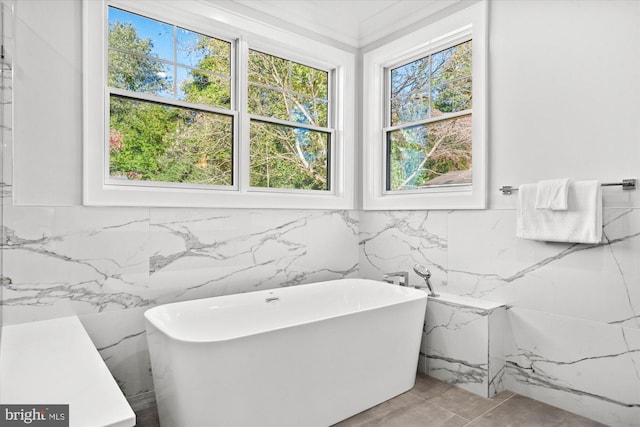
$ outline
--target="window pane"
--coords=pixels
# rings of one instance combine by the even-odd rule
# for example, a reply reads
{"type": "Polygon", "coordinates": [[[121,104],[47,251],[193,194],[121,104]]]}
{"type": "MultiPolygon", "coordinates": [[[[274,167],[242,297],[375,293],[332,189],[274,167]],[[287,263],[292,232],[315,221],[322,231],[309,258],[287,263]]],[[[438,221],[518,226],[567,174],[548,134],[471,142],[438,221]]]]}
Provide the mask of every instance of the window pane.
{"type": "Polygon", "coordinates": [[[314,109],[312,112],[315,121],[321,126],[328,126],[328,101],[316,101],[314,104],[314,109]]]}
{"type": "Polygon", "coordinates": [[[110,7],[109,12],[109,53],[108,86],[135,92],[151,93],[155,95],[231,109],[231,43],[110,7]]]}
{"type": "Polygon", "coordinates": [[[115,179],[218,185],[232,185],[233,125],[233,117],[196,110],[170,106],[110,95],[110,176],[115,179]]]}
{"type": "Polygon", "coordinates": [[[213,72],[214,73],[227,76],[231,74],[231,43],[180,28],[177,28],[177,44],[176,48],[177,62],[191,67],[213,72]]]}
{"type": "Polygon", "coordinates": [[[444,113],[456,112],[472,108],[472,79],[469,77],[456,80],[434,87],[432,91],[432,111],[431,115],[434,117],[440,116],[444,113]]]}
{"type": "Polygon", "coordinates": [[[168,24],[118,9],[109,6],[109,47],[123,50],[137,54],[151,56],[170,61],[174,60],[173,40],[174,36],[173,31],[173,26],[168,24]]]}
{"type": "Polygon", "coordinates": [[[220,77],[203,71],[178,67],[177,71],[178,87],[177,98],[188,102],[199,103],[231,109],[231,82],[230,78],[220,77]]]}
{"type": "Polygon", "coordinates": [[[248,67],[249,72],[248,75],[249,82],[257,83],[284,90],[290,90],[291,86],[290,75],[290,61],[278,57],[253,50],[249,50],[248,67]]]}
{"type": "Polygon", "coordinates": [[[451,58],[455,50],[453,47],[436,53],[432,55],[431,68],[433,79],[437,84],[444,80],[447,80],[445,74],[446,64],[451,58]]]}
{"type": "Polygon", "coordinates": [[[300,123],[326,127],[327,125],[327,103],[322,101],[315,101],[310,97],[293,93],[285,92],[261,86],[254,85],[250,85],[248,92],[248,113],[257,115],[300,123]]]}
{"type": "Polygon", "coordinates": [[[468,41],[457,45],[391,70],[390,95],[390,125],[394,126],[439,116],[445,113],[455,112],[473,108],[471,104],[472,90],[471,78],[472,60],[472,42],[468,41]]]}
{"type": "Polygon", "coordinates": [[[250,49],[249,56],[249,113],[262,116],[323,127],[328,126],[328,72],[250,49]]]}
{"type": "Polygon", "coordinates": [[[428,118],[429,108],[429,102],[428,98],[429,88],[429,57],[425,57],[400,67],[391,70],[391,125],[395,125],[419,120],[428,118]]]}
{"type": "Polygon", "coordinates": [[[330,141],[330,133],[322,132],[251,120],[250,155],[250,185],[256,187],[319,190],[329,190],[329,170],[328,165],[330,141]]]}
{"type": "Polygon", "coordinates": [[[470,77],[472,72],[472,41],[467,41],[432,55],[432,85],[439,85],[452,80],[456,80],[465,77],[470,77]]]}
{"type": "Polygon", "coordinates": [[[415,126],[388,132],[387,137],[387,151],[388,155],[387,174],[387,190],[410,190],[423,188],[433,185],[458,184],[471,184],[472,151],[471,132],[471,114],[424,125],[415,126]]]}
{"type": "Polygon", "coordinates": [[[174,84],[173,80],[174,72],[174,66],[146,57],[128,54],[109,49],[109,61],[108,84],[109,86],[136,92],[149,93],[165,97],[174,97],[174,84]]]}
{"type": "Polygon", "coordinates": [[[327,99],[328,87],[328,73],[324,71],[319,70],[295,62],[291,62],[292,87],[292,91],[296,93],[307,95],[313,98],[327,99]]]}
{"type": "Polygon", "coordinates": [[[277,106],[284,104],[284,92],[278,91],[261,86],[249,85],[248,90],[248,113],[253,114],[283,119],[287,119],[288,115],[286,111],[281,115],[277,106]]]}
{"type": "Polygon", "coordinates": [[[391,124],[394,125],[411,122],[427,118],[429,115],[430,101],[428,92],[418,91],[407,95],[403,94],[397,96],[391,100],[391,124]]]}

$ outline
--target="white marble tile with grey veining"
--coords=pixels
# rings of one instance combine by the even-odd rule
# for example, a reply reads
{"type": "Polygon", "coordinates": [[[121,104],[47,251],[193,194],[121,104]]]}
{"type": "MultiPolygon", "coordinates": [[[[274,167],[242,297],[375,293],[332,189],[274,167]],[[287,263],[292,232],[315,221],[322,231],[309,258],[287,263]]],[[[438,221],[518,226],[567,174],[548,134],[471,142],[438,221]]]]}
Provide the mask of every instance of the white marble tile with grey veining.
{"type": "Polygon", "coordinates": [[[357,276],[358,262],[357,248],[358,218],[356,213],[343,211],[237,210],[200,210],[188,212],[169,209],[151,209],[150,268],[153,300],[165,302],[206,297],[357,276]]]}
{"type": "Polygon", "coordinates": [[[148,307],[140,307],[131,309],[111,311],[80,316],[80,319],[108,368],[125,396],[133,402],[142,399],[153,400],[153,383],[145,329],[144,312],[148,307]]]}
{"type": "Polygon", "coordinates": [[[423,283],[423,279],[419,278],[411,268],[417,263],[425,265],[432,273],[432,283],[440,289],[447,284],[447,254],[448,250],[447,233],[447,213],[440,211],[369,211],[361,213],[359,249],[360,255],[360,273],[362,277],[380,280],[386,272],[408,271],[410,275],[410,283],[423,283]]]}
{"type": "Polygon", "coordinates": [[[508,389],[518,393],[588,417],[609,425],[635,427],[640,417],[640,331],[636,328],[627,328],[521,308],[508,309],[509,327],[506,362],[505,384],[508,389]]]}
{"type": "Polygon", "coordinates": [[[488,397],[489,377],[489,343],[488,318],[490,311],[478,308],[454,304],[443,300],[430,298],[427,304],[426,319],[421,346],[421,353],[425,359],[425,369],[424,373],[467,390],[484,397],[488,397]]]}
{"type": "Polygon", "coordinates": [[[637,254],[640,250],[640,210],[618,209],[605,209],[603,243],[595,245],[539,242],[515,238],[516,214],[512,210],[496,211],[453,212],[449,214],[449,292],[499,301],[512,305],[607,323],[640,328],[640,265],[637,261],[637,254]]]}
{"type": "Polygon", "coordinates": [[[488,397],[492,397],[505,390],[504,378],[506,370],[506,364],[505,360],[507,335],[507,308],[503,306],[490,311],[488,318],[489,349],[488,359],[489,363],[488,376],[488,397]]]}
{"type": "Polygon", "coordinates": [[[1,170],[0,177],[0,196],[2,204],[5,206],[11,204],[12,188],[12,158],[13,136],[13,129],[12,124],[13,120],[12,87],[12,72],[4,72],[4,68],[0,76],[0,152],[2,156],[0,163],[1,170]]]}
{"type": "Polygon", "coordinates": [[[83,314],[145,306],[150,304],[148,293],[148,237],[149,233],[148,208],[24,207],[8,206],[4,208],[3,242],[3,314],[5,323],[16,323],[79,314],[83,314]]]}
{"type": "Polygon", "coordinates": [[[506,324],[505,305],[484,300],[465,298],[441,292],[439,298],[430,298],[427,305],[425,325],[421,347],[421,356],[424,361],[420,371],[485,397],[491,397],[505,389],[503,385],[506,324]]]}

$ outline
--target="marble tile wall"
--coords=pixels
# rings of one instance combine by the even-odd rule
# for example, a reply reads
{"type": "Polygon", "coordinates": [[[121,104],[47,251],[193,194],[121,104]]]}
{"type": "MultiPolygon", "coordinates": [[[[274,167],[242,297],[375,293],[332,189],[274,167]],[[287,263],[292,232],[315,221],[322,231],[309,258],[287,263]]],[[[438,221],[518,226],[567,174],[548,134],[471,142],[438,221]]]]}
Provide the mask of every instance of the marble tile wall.
{"type": "MultiPolygon", "coordinates": [[[[3,178],[10,175],[11,168],[10,155],[9,151],[13,144],[13,69],[12,50],[14,39],[14,12],[15,4],[14,0],[0,0],[0,9],[2,18],[0,35],[0,39],[3,47],[2,58],[0,58],[0,229],[2,225],[1,209],[10,194],[11,186],[10,180],[3,178]]],[[[3,308],[1,303],[3,290],[2,282],[0,282],[0,327],[2,324],[2,314],[3,308]]],[[[3,254],[0,250],[0,270],[3,262],[3,254]]]]}
{"type": "Polygon", "coordinates": [[[640,419],[640,329],[613,325],[524,308],[515,307],[510,310],[507,357],[507,374],[504,381],[507,389],[597,420],[611,426],[637,426],[640,419]]]}
{"type": "MultiPolygon", "coordinates": [[[[503,303],[512,308],[507,311],[506,343],[507,365],[503,373],[491,373],[506,388],[612,425],[629,426],[637,422],[640,403],[640,383],[637,336],[640,332],[640,264],[637,260],[640,249],[640,209],[604,208],[604,241],[596,245],[549,243],[522,240],[515,237],[515,210],[456,211],[446,212],[362,212],[360,220],[360,273],[365,278],[380,278],[385,271],[410,270],[415,262],[425,263],[439,279],[435,283],[437,291],[503,303]]],[[[414,274],[410,280],[419,280],[414,274]]]]}
{"type": "Polygon", "coordinates": [[[492,397],[502,390],[502,383],[495,380],[504,371],[505,359],[505,348],[496,344],[504,341],[504,334],[498,337],[496,333],[505,330],[504,306],[482,307],[482,301],[469,299],[465,301],[440,292],[438,298],[429,298],[426,312],[424,329],[421,346],[419,371],[446,382],[452,384],[486,398],[492,397]]]}
{"type": "Polygon", "coordinates": [[[504,378],[506,371],[506,352],[508,320],[506,307],[504,306],[497,310],[490,310],[488,317],[488,330],[489,334],[488,341],[488,356],[489,363],[488,376],[488,396],[494,396],[502,391],[508,390],[504,383],[504,378]]]}
{"type": "Polygon", "coordinates": [[[153,387],[146,343],[143,311],[156,304],[357,276],[358,213],[339,211],[230,210],[61,207],[35,207],[15,206],[5,203],[2,248],[4,258],[2,306],[4,324],[27,322],[71,315],[79,316],[126,396],[139,405],[152,398],[153,387]]]}
{"type": "MultiPolygon", "coordinates": [[[[507,369],[488,373],[498,390],[504,387],[609,424],[632,425],[640,406],[640,266],[634,254],[640,253],[640,210],[605,208],[605,240],[599,245],[550,244],[516,239],[514,210],[377,212],[248,210],[211,210],[12,206],[5,196],[2,248],[3,261],[2,322],[15,323],[78,314],[126,395],[135,402],[153,398],[142,312],[154,304],[346,277],[381,278],[384,271],[409,270],[414,263],[423,263],[431,269],[437,291],[505,303],[509,306],[506,332],[507,369]]],[[[489,346],[501,344],[489,336],[489,346]]],[[[421,280],[411,272],[411,281],[421,280]]]]}
{"type": "Polygon", "coordinates": [[[410,283],[422,283],[422,279],[414,273],[411,267],[417,263],[423,264],[428,267],[432,274],[431,279],[434,286],[441,288],[447,284],[448,257],[448,247],[447,212],[441,211],[370,211],[361,213],[359,234],[360,271],[362,277],[381,280],[385,272],[404,270],[408,271],[410,275],[409,279],[410,283]]]}

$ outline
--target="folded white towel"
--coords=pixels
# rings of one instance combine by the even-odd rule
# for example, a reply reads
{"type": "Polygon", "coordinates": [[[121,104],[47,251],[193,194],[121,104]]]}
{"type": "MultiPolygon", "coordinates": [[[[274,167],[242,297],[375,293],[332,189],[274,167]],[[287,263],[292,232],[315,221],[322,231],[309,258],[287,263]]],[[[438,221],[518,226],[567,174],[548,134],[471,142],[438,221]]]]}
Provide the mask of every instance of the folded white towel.
{"type": "Polygon", "coordinates": [[[602,236],[602,197],[600,181],[573,181],[569,183],[568,198],[568,209],[564,211],[559,211],[540,209],[535,208],[537,189],[537,184],[530,184],[520,185],[518,193],[517,224],[517,236],[526,239],[559,242],[586,243],[600,243],[602,236]]]}
{"type": "Polygon", "coordinates": [[[539,181],[537,185],[536,204],[536,209],[567,210],[568,190],[569,179],[555,179],[553,180],[547,180],[539,181]]]}

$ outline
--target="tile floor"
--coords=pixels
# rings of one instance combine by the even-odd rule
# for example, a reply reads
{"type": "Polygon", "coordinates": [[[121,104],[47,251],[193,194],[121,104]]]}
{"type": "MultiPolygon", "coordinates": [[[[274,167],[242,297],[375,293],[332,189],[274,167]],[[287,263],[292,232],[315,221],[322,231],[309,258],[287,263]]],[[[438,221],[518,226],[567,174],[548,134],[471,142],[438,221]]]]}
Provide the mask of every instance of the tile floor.
{"type": "MultiPolygon", "coordinates": [[[[407,392],[335,425],[334,427],[411,427],[415,426],[426,427],[456,427],[460,426],[479,427],[586,427],[604,426],[599,423],[540,402],[506,391],[490,399],[485,399],[459,388],[422,374],[418,374],[415,387],[407,392]]],[[[136,412],[139,427],[159,427],[156,408],[153,407],[136,412]]]]}

